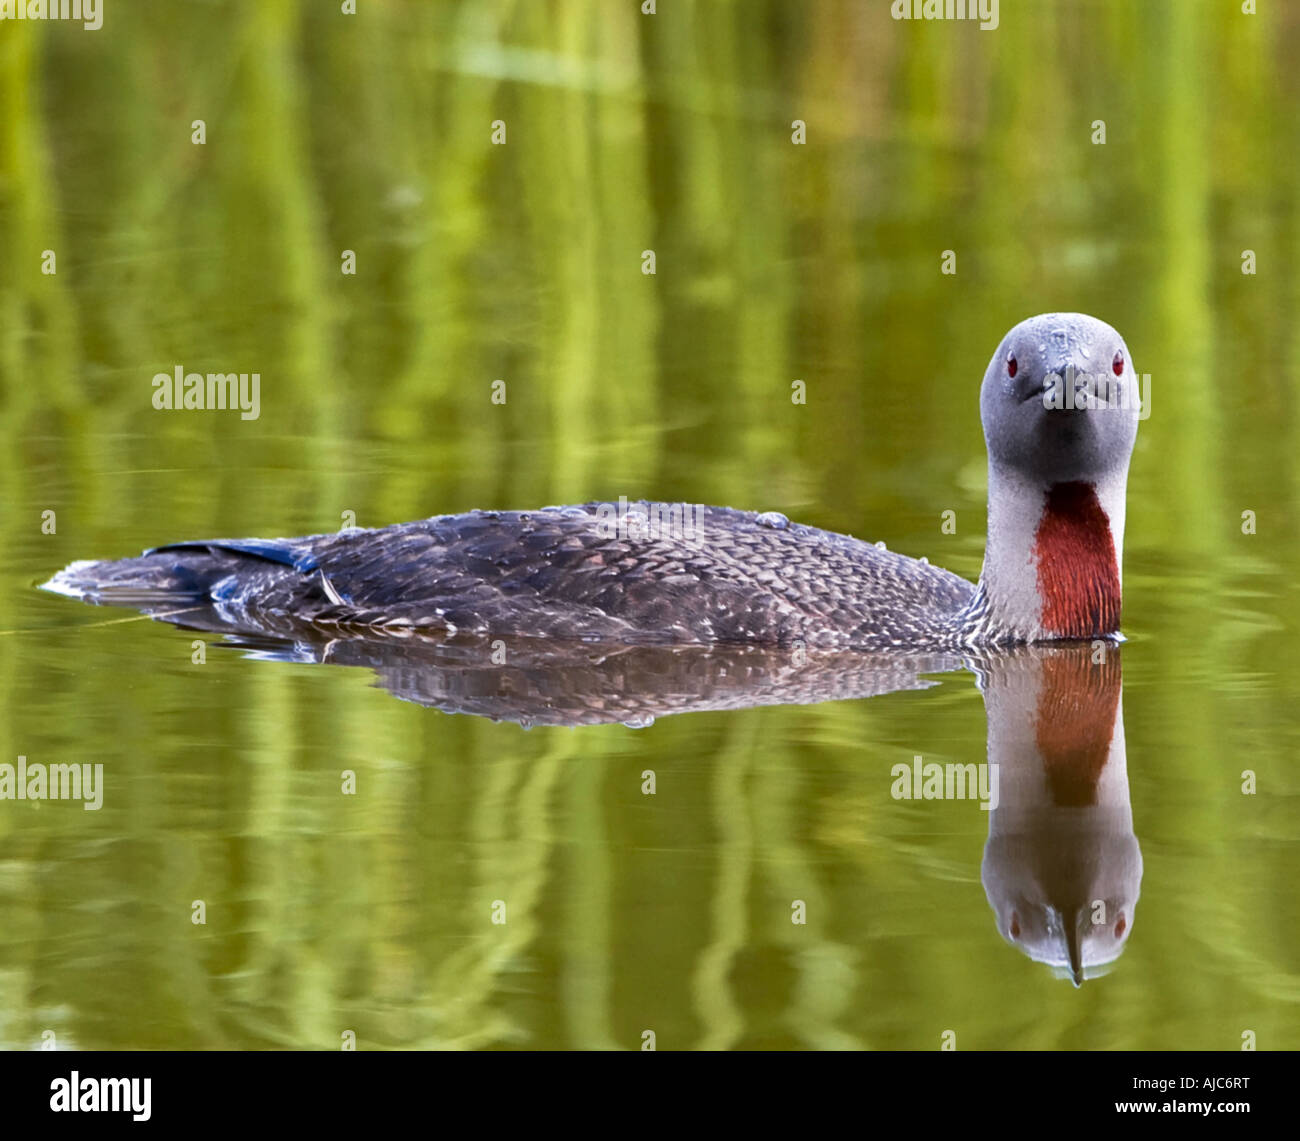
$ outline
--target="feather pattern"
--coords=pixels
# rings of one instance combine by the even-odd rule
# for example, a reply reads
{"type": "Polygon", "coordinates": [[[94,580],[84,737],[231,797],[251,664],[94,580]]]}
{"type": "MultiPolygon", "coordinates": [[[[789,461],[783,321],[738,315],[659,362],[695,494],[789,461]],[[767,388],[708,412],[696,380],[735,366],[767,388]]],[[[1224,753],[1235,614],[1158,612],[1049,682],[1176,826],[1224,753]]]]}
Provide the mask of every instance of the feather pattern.
{"type": "MultiPolygon", "coordinates": [[[[745,644],[836,649],[951,647],[960,644],[964,610],[975,597],[975,585],[952,573],[848,536],[787,522],[783,517],[716,507],[700,508],[691,527],[612,526],[598,504],[525,512],[472,511],[381,528],[275,540],[209,540],[159,547],[134,560],[72,564],[50,586],[99,602],[139,601],[143,594],[211,601],[232,620],[244,624],[282,615],[336,627],[412,627],[428,633],[550,637],[643,644],[745,644]]],[[[631,504],[629,517],[649,518],[650,503],[631,504]]]]}

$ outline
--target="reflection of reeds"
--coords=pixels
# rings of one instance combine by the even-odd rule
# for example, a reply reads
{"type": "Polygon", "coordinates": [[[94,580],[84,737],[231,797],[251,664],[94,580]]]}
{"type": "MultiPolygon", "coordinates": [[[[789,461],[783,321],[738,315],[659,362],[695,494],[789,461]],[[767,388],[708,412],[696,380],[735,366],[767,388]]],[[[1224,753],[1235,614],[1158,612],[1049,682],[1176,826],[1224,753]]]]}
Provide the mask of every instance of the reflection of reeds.
{"type": "Polygon", "coordinates": [[[0,289],[0,370],[6,414],[21,419],[52,407],[66,407],[71,397],[67,387],[76,371],[77,312],[66,284],[76,260],[66,245],[57,201],[51,194],[56,160],[39,107],[38,66],[35,36],[8,36],[0,56],[0,84],[5,112],[0,118],[0,256],[6,269],[0,289]],[[42,274],[46,249],[62,260],[63,276],[42,274]],[[29,350],[34,341],[44,350],[38,356],[29,350]]]}
{"type": "MultiPolygon", "coordinates": [[[[1127,968],[1152,968],[1142,1026],[1173,1027],[1184,929],[1239,981],[1189,1015],[1182,1041],[1208,1045],[1211,1016],[1287,1033],[1251,1005],[1295,995],[1287,951],[1300,936],[1286,893],[1295,871],[1269,810],[1232,792],[1240,768],[1258,768],[1275,796],[1288,785],[1285,684],[1296,668],[1295,615],[1275,602],[1296,556],[1297,243],[1294,102],[1280,62],[1294,54],[1296,27],[1203,4],[1054,4],[988,34],[899,27],[848,1],[673,4],[649,19],[628,3],[377,3],[350,21],[329,5],[117,5],[105,34],[10,26],[0,41],[0,491],[9,563],[31,579],[69,560],[200,534],[331,530],[351,508],[362,526],[459,508],[630,497],[762,507],[880,539],[974,574],[981,545],[981,493],[961,481],[983,461],[974,401],[979,372],[1003,330],[1035,309],[1085,308],[1118,324],[1152,378],[1157,413],[1142,428],[1128,512],[1127,626],[1148,635],[1130,656],[1130,754],[1139,831],[1203,837],[1197,892],[1161,897],[1157,855],[1127,968]],[[260,422],[149,411],[149,377],[176,365],[263,373],[260,422]],[[1271,530],[1245,547],[1236,520],[1246,506],[1271,530]],[[1205,663],[1256,683],[1219,693],[1205,663]],[[60,511],[57,538],[35,534],[44,507],[60,511]],[[959,536],[940,535],[938,511],[958,510],[959,536]],[[508,145],[488,145],[492,119],[508,121],[508,145]],[[1258,250],[1260,275],[1242,278],[1238,257],[1258,250]],[[339,274],[341,250],[357,250],[358,277],[339,274]],[[958,250],[958,276],[937,274],[946,248],[958,250]],[[207,146],[188,142],[192,119],[208,121],[207,146]],[[1107,119],[1107,146],[1089,143],[1092,119],[1107,119]],[[57,250],[59,275],[39,274],[44,248],[57,250]],[[808,145],[790,144],[794,118],[808,120],[808,145]],[[790,404],[793,379],[809,383],[808,405],[790,404]],[[488,402],[494,379],[508,381],[507,405],[488,402]],[[657,274],[640,273],[641,250],[657,251],[657,274]]],[[[5,1044],[32,1044],[47,1025],[83,1045],[335,1045],[346,1028],[370,1046],[633,1045],[648,1027],[668,1046],[747,1042],[932,1046],[957,1009],[990,1016],[1016,997],[977,888],[978,817],[936,835],[931,819],[879,809],[874,769],[936,729],[980,740],[976,698],[949,688],[878,704],[683,719],[630,738],[625,729],[530,734],[406,709],[347,674],[241,663],[218,652],[191,668],[185,638],[142,623],[73,635],[0,637],[3,754],[58,752],[109,764],[111,798],[102,814],[0,810],[0,1006],[5,1044]],[[919,919],[881,933],[873,909],[897,906],[899,882],[926,891],[967,942],[921,943],[919,919]],[[669,777],[652,806],[624,795],[643,766],[669,777]],[[790,988],[773,1016],[741,978],[790,988]],[[810,901],[808,928],[788,924],[791,898],[810,901]],[[190,899],[209,901],[208,927],[188,924],[190,899]],[[358,797],[337,793],[342,768],[358,770],[358,797]],[[507,900],[510,923],[487,924],[493,898],[507,900]],[[886,832],[858,834],[846,803],[886,832]],[[920,1012],[901,1026],[891,995],[920,1012]]],[[[31,626],[16,576],[4,627],[31,626]]],[[[1103,1045],[1159,1043],[1129,1024],[1103,1045]]]]}

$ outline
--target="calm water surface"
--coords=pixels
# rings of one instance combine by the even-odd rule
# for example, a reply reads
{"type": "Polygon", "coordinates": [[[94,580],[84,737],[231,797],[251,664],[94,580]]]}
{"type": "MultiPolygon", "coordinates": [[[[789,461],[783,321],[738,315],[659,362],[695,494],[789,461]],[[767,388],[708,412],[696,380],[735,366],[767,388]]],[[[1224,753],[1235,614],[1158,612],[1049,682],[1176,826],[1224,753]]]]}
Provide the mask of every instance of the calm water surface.
{"type": "MultiPolygon", "coordinates": [[[[363,1048],[638,1048],[647,1029],[667,1048],[937,1048],[948,1030],[961,1048],[1239,1048],[1247,1030],[1267,1049],[1300,1047],[1297,646],[1300,235],[1295,13],[1201,2],[1003,3],[999,30],[894,23],[885,4],[683,2],[644,18],[634,3],[453,3],[373,5],[364,20],[294,3],[112,6],[99,33],[64,26],[0,28],[0,678],[0,760],[104,765],[104,806],[0,800],[0,1046],[108,1048],[336,1048],[349,1029],[363,1048]],[[932,687],[852,700],[660,716],[650,727],[523,728],[394,700],[370,671],[255,659],[212,642],[195,665],[192,632],[34,590],[65,562],[213,535],[293,535],[468,509],[643,497],[773,510],[978,575],[986,514],[977,384],[1004,330],[1033,311],[1090,311],[1120,328],[1153,389],[1128,486],[1122,716],[1136,871],[1123,827],[1107,825],[1131,924],[1117,959],[1079,988],[1004,940],[982,873],[991,817],[974,801],[894,799],[892,766],[988,760],[990,717],[971,671],[934,674],[932,687]],[[176,368],[261,373],[261,415],[153,410],[151,377],[176,368]]],[[[1043,842],[1008,865],[1034,890],[1043,842]]]]}

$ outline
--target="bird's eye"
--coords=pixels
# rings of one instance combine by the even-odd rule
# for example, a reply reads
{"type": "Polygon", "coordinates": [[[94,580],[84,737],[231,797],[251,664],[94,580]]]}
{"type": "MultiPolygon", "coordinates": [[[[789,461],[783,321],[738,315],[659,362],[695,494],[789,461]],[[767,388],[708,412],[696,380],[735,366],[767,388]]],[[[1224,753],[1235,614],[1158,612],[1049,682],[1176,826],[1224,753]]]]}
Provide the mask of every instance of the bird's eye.
{"type": "Polygon", "coordinates": [[[1112,368],[1115,375],[1118,376],[1123,375],[1125,363],[1122,351],[1117,351],[1114,356],[1112,364],[1112,368]]]}
{"type": "Polygon", "coordinates": [[[1008,376],[1012,378],[1016,377],[1018,366],[1014,353],[1009,353],[1007,357],[1006,364],[1008,376]]]}

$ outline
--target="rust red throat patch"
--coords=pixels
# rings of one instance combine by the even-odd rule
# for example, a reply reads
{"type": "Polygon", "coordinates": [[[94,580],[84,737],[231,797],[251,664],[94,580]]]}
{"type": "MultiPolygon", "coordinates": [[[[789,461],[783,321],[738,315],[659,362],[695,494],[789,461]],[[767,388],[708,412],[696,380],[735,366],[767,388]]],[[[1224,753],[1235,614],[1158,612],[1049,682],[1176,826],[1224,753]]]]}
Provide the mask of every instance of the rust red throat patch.
{"type": "Polygon", "coordinates": [[[1119,629],[1121,602],[1119,571],[1109,520],[1091,483],[1071,482],[1054,484],[1047,494],[1044,510],[1034,539],[1039,592],[1042,599],[1042,627],[1056,637],[1085,639],[1114,633],[1119,629]]]}

